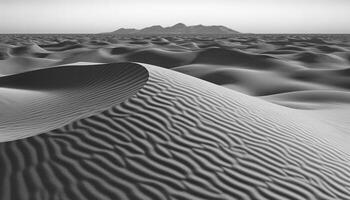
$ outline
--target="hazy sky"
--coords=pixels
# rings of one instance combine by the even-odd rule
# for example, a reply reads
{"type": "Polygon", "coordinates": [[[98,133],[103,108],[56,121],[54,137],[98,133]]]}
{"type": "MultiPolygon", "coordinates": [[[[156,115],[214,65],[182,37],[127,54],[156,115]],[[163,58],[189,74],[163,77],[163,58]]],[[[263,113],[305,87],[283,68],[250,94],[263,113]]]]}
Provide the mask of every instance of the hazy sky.
{"type": "Polygon", "coordinates": [[[208,25],[224,25],[241,32],[258,33],[350,33],[350,0],[171,0],[56,0],[0,0],[0,33],[95,33],[112,31],[121,27],[127,28],[131,27],[140,28],[151,25],[169,26],[179,22],[189,25],[201,24],[208,25]]]}

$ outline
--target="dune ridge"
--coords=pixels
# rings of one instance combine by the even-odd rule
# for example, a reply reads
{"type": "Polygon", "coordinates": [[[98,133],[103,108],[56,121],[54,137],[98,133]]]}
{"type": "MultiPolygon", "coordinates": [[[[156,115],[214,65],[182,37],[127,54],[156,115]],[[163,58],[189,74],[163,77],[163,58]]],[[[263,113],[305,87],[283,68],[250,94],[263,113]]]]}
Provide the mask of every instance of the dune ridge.
{"type": "MultiPolygon", "coordinates": [[[[118,68],[124,66],[147,70],[149,76],[147,81],[135,95],[101,112],[71,122],[62,127],[28,138],[0,143],[0,173],[1,199],[187,199],[348,199],[350,195],[350,175],[348,171],[350,163],[350,150],[337,144],[333,136],[341,133],[332,127],[308,116],[297,110],[288,108],[246,95],[176,72],[145,64],[112,64],[118,68]]],[[[83,66],[88,70],[92,68],[101,68],[111,65],[83,66]]],[[[74,70],[75,67],[59,68],[55,71],[74,70]]],[[[21,74],[32,76],[34,72],[21,74]]]]}

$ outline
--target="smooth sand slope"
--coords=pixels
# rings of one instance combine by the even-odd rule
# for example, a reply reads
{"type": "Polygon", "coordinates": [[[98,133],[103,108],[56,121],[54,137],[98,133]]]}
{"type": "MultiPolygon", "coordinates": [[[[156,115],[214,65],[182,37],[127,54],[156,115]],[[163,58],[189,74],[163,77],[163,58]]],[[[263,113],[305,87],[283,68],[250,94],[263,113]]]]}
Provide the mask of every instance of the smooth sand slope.
{"type": "Polygon", "coordinates": [[[133,199],[263,199],[325,199],[350,199],[350,149],[340,144],[343,132],[299,110],[278,105],[253,97],[186,75],[166,69],[145,64],[118,64],[67,66],[29,72],[0,78],[1,87],[9,101],[16,100],[21,108],[21,113],[17,113],[15,108],[6,107],[9,116],[23,117],[19,127],[2,124],[5,117],[1,116],[1,137],[3,141],[12,139],[4,127],[11,127],[17,138],[29,136],[23,130],[34,130],[31,122],[37,115],[47,117],[41,125],[53,124],[61,127],[26,138],[0,143],[0,199],[133,199]],[[19,99],[9,91],[17,89],[23,90],[23,98],[19,99]],[[40,107],[34,108],[33,103],[23,100],[27,96],[40,102],[40,107]],[[84,115],[92,115],[84,117],[72,115],[80,106],[84,115]],[[62,107],[46,107],[51,103],[59,106],[63,98],[66,105],[62,107]],[[34,82],[33,78],[38,76],[43,77],[44,84],[34,82]],[[70,116],[66,122],[65,126],[60,120],[60,116],[70,116]],[[61,77],[67,75],[68,84],[55,77],[61,77]],[[77,80],[72,80],[71,74],[79,75],[77,80]],[[43,115],[39,113],[48,111],[52,113],[43,115]],[[51,72],[60,76],[50,76],[51,72]],[[88,106],[85,101],[92,102],[88,106]],[[99,109],[91,109],[97,105],[99,109]]]}

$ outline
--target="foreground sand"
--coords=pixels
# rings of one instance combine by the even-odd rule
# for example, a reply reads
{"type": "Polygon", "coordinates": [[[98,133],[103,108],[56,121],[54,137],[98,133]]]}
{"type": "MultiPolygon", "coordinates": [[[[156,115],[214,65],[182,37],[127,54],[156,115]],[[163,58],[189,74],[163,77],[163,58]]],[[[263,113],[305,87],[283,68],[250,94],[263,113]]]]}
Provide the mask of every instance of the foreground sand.
{"type": "Polygon", "coordinates": [[[340,38],[271,38],[260,39],[256,37],[219,39],[187,38],[150,38],[107,41],[75,38],[61,42],[35,35],[37,44],[25,45],[16,43],[29,42],[28,38],[3,38],[0,81],[1,110],[0,121],[0,181],[0,199],[333,199],[350,199],[350,158],[349,135],[350,125],[348,120],[349,106],[347,71],[349,64],[349,45],[340,38]],[[304,52],[308,57],[311,51],[318,61],[310,63],[297,59],[304,52]],[[123,61],[134,61],[155,64],[159,66],[138,63],[119,63],[123,61]],[[114,64],[93,64],[92,62],[104,63],[119,62],[114,64]],[[91,62],[65,65],[74,62],[91,62]],[[185,75],[174,71],[186,73],[192,76],[185,75]]]}

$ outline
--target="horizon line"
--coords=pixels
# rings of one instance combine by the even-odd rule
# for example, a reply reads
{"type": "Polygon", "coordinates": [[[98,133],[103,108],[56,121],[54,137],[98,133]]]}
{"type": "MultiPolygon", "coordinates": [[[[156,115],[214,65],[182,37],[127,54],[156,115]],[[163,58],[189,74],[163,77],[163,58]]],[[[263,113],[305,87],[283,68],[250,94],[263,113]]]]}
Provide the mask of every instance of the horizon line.
{"type": "Polygon", "coordinates": [[[85,35],[83,34],[90,35],[250,35],[248,34],[255,35],[265,35],[269,34],[274,35],[280,35],[293,34],[298,35],[307,34],[318,35],[316,34],[329,35],[346,35],[350,34],[350,32],[348,33],[340,33],[342,32],[336,33],[328,33],[316,32],[310,33],[292,32],[288,33],[284,32],[280,33],[268,33],[270,32],[262,33],[246,33],[242,32],[231,34],[170,34],[140,34],[136,33],[130,34],[114,34],[113,32],[109,32],[89,33],[79,33],[59,32],[32,32],[26,33],[22,32],[22,33],[17,32],[13,32],[11,33],[0,33],[0,35],[30,35],[28,34],[37,35],[41,35],[45,34],[50,35],[50,34],[54,35],[56,34],[60,34],[65,35],[63,34],[78,35],[85,35]]]}

